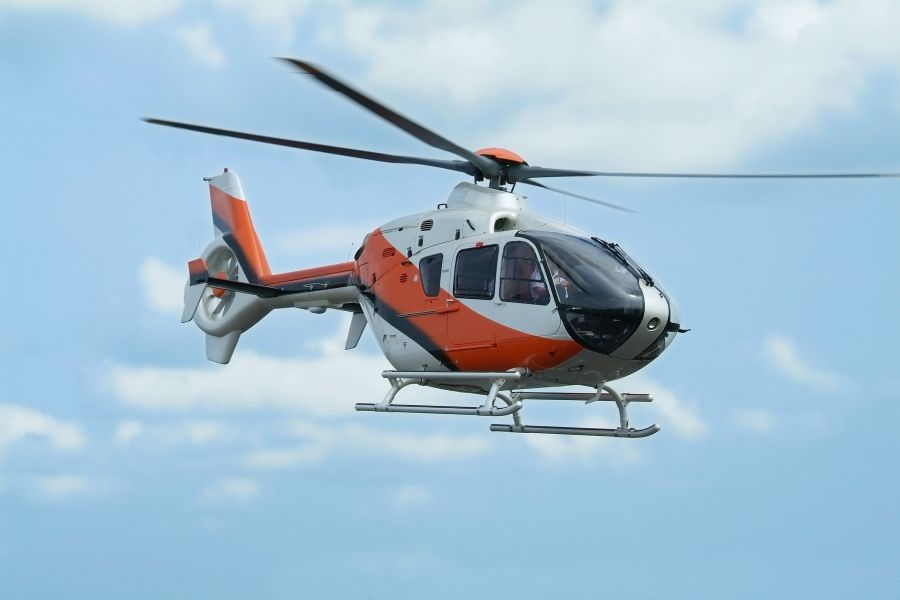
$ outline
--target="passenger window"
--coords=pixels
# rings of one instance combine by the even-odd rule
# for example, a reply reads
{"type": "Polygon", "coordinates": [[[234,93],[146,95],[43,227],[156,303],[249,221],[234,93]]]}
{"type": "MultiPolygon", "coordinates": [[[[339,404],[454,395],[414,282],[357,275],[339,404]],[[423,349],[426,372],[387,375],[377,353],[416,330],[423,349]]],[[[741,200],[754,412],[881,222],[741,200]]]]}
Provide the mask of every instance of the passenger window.
{"type": "Polygon", "coordinates": [[[421,281],[425,295],[431,297],[435,297],[439,295],[443,254],[437,254],[425,257],[420,261],[419,266],[421,277],[421,281]]]}
{"type": "Polygon", "coordinates": [[[489,299],[493,298],[496,276],[496,270],[498,254],[498,245],[492,245],[462,250],[457,254],[454,283],[454,295],[460,298],[489,299]]]}
{"type": "Polygon", "coordinates": [[[506,243],[504,248],[500,279],[500,297],[502,301],[532,304],[547,305],[549,301],[549,293],[538,262],[533,249],[527,242],[516,242],[506,243]]]}

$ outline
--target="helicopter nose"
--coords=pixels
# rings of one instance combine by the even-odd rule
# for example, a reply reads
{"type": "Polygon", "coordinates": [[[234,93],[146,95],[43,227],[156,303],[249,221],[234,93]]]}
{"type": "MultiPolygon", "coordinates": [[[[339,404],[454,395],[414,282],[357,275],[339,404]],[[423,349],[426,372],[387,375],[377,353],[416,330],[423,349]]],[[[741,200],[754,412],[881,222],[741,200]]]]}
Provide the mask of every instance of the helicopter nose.
{"type": "MultiPolygon", "coordinates": [[[[666,304],[667,319],[663,320],[661,317],[655,316],[650,319],[648,326],[654,322],[654,319],[659,318],[660,326],[654,327],[654,333],[658,335],[649,346],[648,346],[635,357],[636,360],[640,360],[649,361],[654,359],[662,353],[674,339],[680,330],[680,311],[672,296],[657,289],[655,291],[662,297],[666,304]]],[[[654,292],[650,290],[645,290],[645,302],[648,294],[654,292]]]]}
{"type": "Polygon", "coordinates": [[[613,352],[611,356],[628,360],[649,360],[659,355],[675,335],[670,324],[677,323],[673,318],[677,311],[670,302],[668,297],[658,288],[641,281],[641,288],[644,299],[644,313],[641,322],[626,342],[613,352]]]}

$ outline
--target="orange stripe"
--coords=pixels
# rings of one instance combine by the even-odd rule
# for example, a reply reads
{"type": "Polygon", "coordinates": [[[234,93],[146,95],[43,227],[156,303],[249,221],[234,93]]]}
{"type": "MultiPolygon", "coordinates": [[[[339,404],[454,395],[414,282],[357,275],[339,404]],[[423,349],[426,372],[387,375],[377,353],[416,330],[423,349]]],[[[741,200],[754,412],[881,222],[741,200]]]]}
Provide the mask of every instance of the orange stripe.
{"type": "Polygon", "coordinates": [[[225,223],[230,230],[224,233],[231,233],[239,245],[256,276],[262,278],[272,274],[264,252],[254,228],[247,203],[228,194],[213,185],[210,185],[210,195],[213,212],[225,223]]]}
{"type": "MultiPolygon", "coordinates": [[[[500,371],[524,366],[536,371],[553,367],[572,357],[584,348],[572,340],[558,340],[545,338],[510,328],[491,320],[463,304],[442,288],[436,298],[428,298],[424,294],[418,269],[403,254],[393,247],[379,230],[370,235],[360,259],[360,275],[373,289],[377,297],[399,314],[409,314],[406,318],[437,346],[443,349],[457,368],[464,371],[500,371]],[[453,329],[453,343],[448,334],[448,323],[453,329]],[[452,308],[452,315],[448,316],[448,307],[452,308]],[[391,256],[391,249],[397,253],[391,256]]],[[[451,256],[445,255],[444,260],[452,260],[451,256]]]]}
{"type": "Polygon", "coordinates": [[[271,274],[261,278],[261,283],[265,285],[275,285],[292,283],[311,278],[316,278],[334,275],[351,274],[356,271],[356,263],[351,261],[342,263],[276,274],[271,274]]]}

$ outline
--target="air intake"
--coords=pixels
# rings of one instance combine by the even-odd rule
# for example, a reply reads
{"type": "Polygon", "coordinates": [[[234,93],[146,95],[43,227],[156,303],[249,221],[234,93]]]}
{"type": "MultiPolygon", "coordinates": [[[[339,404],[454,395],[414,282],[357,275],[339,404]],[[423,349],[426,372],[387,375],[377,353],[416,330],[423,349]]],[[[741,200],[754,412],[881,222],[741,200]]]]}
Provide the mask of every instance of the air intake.
{"type": "Polygon", "coordinates": [[[388,247],[383,250],[382,255],[383,258],[387,258],[392,257],[396,255],[396,251],[393,247],[388,247]]]}
{"type": "Polygon", "coordinates": [[[423,231],[430,231],[433,227],[434,223],[432,219],[425,219],[420,225],[420,230],[423,231]]]}

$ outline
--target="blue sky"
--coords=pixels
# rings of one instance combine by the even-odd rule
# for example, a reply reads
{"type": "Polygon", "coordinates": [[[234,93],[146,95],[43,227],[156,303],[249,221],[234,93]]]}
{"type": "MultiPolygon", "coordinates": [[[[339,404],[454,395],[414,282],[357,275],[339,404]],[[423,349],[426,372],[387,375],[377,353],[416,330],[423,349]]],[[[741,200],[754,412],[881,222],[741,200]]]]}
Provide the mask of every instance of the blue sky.
{"type": "MultiPolygon", "coordinates": [[[[900,170],[900,5],[888,2],[624,2],[547,4],[336,2],[136,2],[0,0],[0,141],[6,233],[0,241],[6,276],[0,351],[0,597],[306,597],[595,597],[605,589],[638,597],[896,597],[900,591],[900,485],[895,464],[900,381],[897,365],[900,180],[856,182],[566,181],[564,187],[633,207],[640,215],[620,213],[533,190],[532,208],[621,244],[673,293],[691,332],[618,390],[655,393],[655,405],[633,407],[634,425],[661,424],[662,433],[642,441],[494,435],[485,419],[353,413],[352,405],[382,397],[384,361],[369,337],[352,353],[342,350],[347,323],[340,314],[274,313],[243,337],[230,366],[207,363],[198,330],[178,322],[186,261],[198,255],[212,234],[204,177],[229,167],[241,176],[268,258],[277,271],[342,261],[370,227],[442,202],[458,178],[423,168],[372,164],[151,127],[138,117],[155,116],[389,152],[440,156],[270,58],[287,54],[318,63],[462,145],[511,147],[533,164],[590,169],[779,171],[900,170]]],[[[527,407],[530,422],[573,424],[614,417],[609,407],[527,407]]],[[[440,400],[442,394],[422,389],[421,399],[440,400]]]]}

